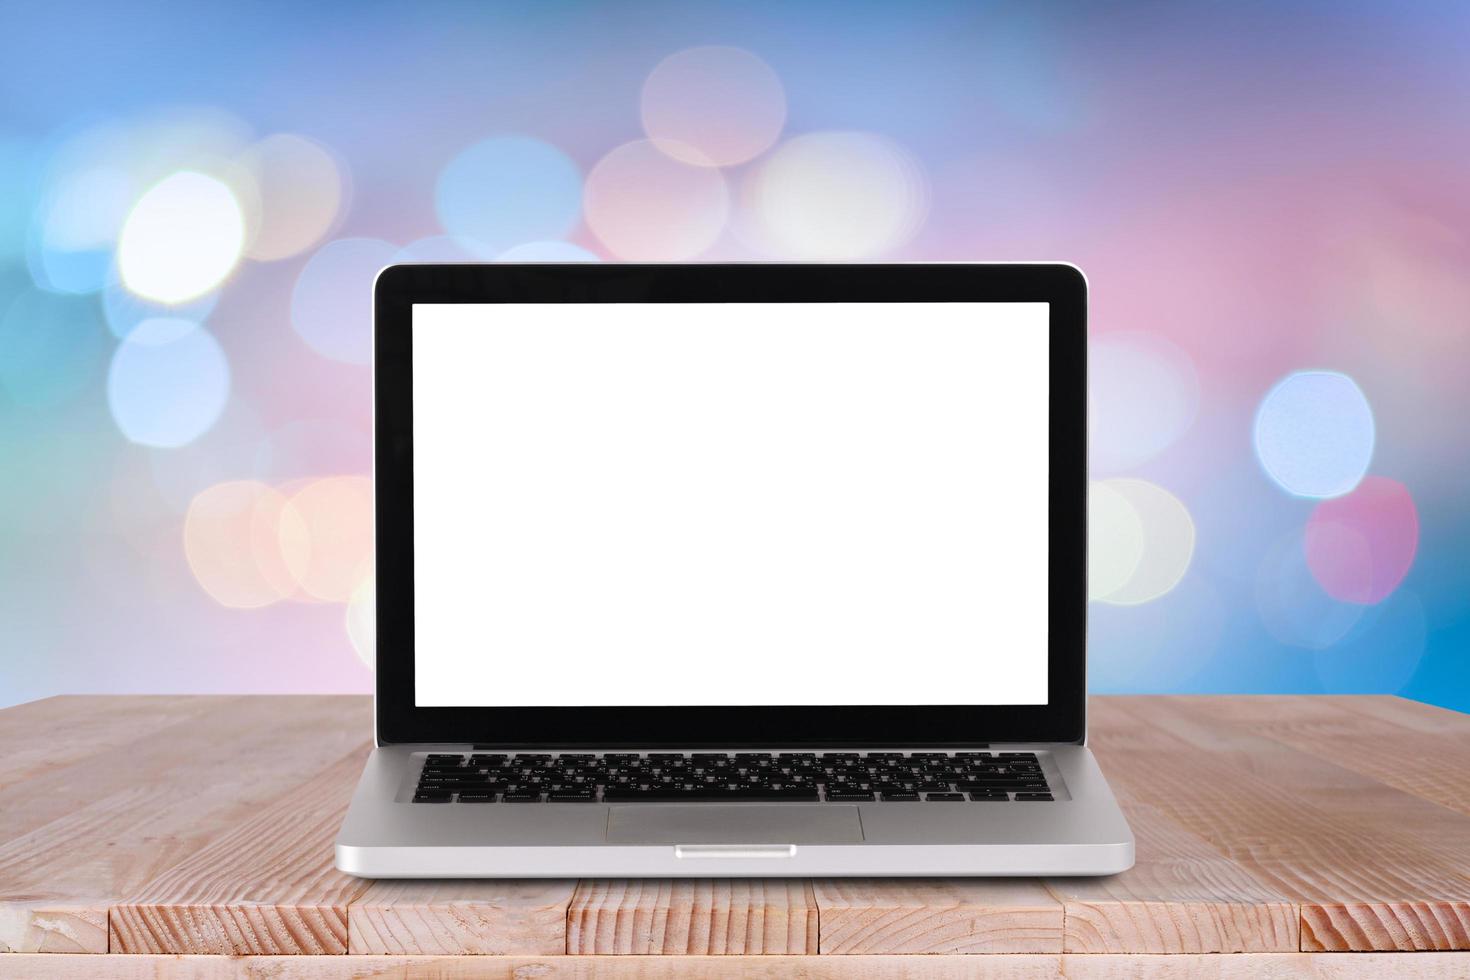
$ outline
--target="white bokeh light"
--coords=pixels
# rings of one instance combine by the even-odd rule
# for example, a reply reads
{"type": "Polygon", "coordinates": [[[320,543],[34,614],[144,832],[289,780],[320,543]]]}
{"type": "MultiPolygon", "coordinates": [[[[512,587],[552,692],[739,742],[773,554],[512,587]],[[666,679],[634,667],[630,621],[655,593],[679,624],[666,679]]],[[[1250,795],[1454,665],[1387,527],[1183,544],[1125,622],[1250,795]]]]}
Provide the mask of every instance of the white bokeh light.
{"type": "Polygon", "coordinates": [[[642,90],[641,111],[644,130],[660,149],[683,162],[703,166],[729,166],[742,163],[767,150],[779,136],[786,118],[786,100],[780,79],[767,63],[749,51],[729,46],[703,46],[682,51],[665,58],[650,74],[642,90]]]}
{"type": "Polygon", "coordinates": [[[1177,585],[1189,568],[1193,555],[1196,535],[1193,521],[1188,511],[1176,497],[1153,483],[1136,479],[1109,479],[1093,486],[1094,497],[1102,487],[1121,496],[1137,516],[1142,528],[1143,545],[1136,567],[1122,584],[1104,593],[1091,592],[1101,601],[1123,605],[1134,605],[1149,602],[1167,593],[1177,585]]]}
{"type": "Polygon", "coordinates": [[[1088,512],[1088,590],[1090,599],[1102,598],[1122,588],[1133,576],[1143,555],[1145,543],[1142,520],[1126,497],[1105,483],[1094,482],[1089,489],[1088,512]]]}
{"type": "Polygon", "coordinates": [[[117,264],[124,286],[143,297],[166,303],[182,303],[211,291],[227,277],[239,261],[245,240],[245,222],[241,207],[230,187],[221,181],[197,172],[183,171],[166,178],[142,195],[123,225],[117,248],[117,264]]]}
{"type": "Polygon", "coordinates": [[[815,132],[787,140],[761,161],[744,186],[744,198],[761,245],[774,254],[791,259],[848,260],[880,256],[906,243],[920,226],[927,212],[927,182],[918,163],[909,153],[887,138],[869,132],[815,132]]]}
{"type": "Polygon", "coordinates": [[[1273,387],[1261,403],[1255,419],[1254,438],[1256,452],[1263,468],[1278,485],[1296,496],[1316,498],[1338,497],[1353,490],[1366,474],[1373,455],[1376,436],[1373,413],[1364,393],[1352,379],[1340,372],[1315,370],[1292,373],[1273,387]]]}
{"type": "Polygon", "coordinates": [[[1188,355],[1163,337],[1125,330],[1092,338],[1088,351],[1088,393],[1091,418],[1089,430],[1089,454],[1093,473],[1109,474],[1127,470],[1157,456],[1174,443],[1195,422],[1200,400],[1199,378],[1188,355]]]}
{"type": "Polygon", "coordinates": [[[394,262],[400,250],[391,243],[375,239],[349,238],[329,242],[314,253],[299,273],[291,298],[291,321],[298,334],[315,350],[328,358],[350,364],[367,365],[371,360],[373,286],[378,272],[394,262]]]}
{"type": "MultiPolygon", "coordinates": [[[[714,244],[725,225],[729,211],[729,192],[724,178],[718,169],[685,163],[645,140],[626,143],[606,155],[588,174],[584,195],[586,223],[610,253],[629,261],[675,261],[694,258],[714,244]]],[[[694,153],[688,147],[679,153],[694,153]]]]}
{"type": "Polygon", "coordinates": [[[162,448],[178,447],[194,441],[214,424],[224,408],[230,390],[230,371],[224,352],[208,331],[190,320],[157,318],[141,322],[117,347],[108,373],[107,394],[110,411],[121,432],[132,442],[162,448]]]}

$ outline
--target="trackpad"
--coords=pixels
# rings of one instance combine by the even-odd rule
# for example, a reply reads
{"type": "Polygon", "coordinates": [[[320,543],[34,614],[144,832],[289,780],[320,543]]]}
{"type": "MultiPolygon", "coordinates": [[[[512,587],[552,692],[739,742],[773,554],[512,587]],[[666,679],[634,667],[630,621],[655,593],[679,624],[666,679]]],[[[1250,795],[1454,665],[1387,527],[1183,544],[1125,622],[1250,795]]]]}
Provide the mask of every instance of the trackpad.
{"type": "Polygon", "coordinates": [[[717,844],[800,844],[860,842],[864,840],[858,807],[839,804],[726,805],[712,804],[631,804],[611,806],[606,836],[609,842],[624,843],[717,844]]]}

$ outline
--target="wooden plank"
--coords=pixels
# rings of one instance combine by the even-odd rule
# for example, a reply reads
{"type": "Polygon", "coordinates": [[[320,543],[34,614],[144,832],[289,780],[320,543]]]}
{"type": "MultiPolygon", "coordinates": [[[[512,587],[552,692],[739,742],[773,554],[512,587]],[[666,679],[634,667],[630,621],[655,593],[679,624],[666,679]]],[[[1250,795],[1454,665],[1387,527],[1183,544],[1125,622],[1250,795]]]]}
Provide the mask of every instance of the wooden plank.
{"type": "Polygon", "coordinates": [[[760,954],[817,952],[818,914],[810,882],[798,879],[648,879],[644,880],[588,880],[580,883],[567,911],[567,953],[572,954],[760,954]]]}
{"type": "Polygon", "coordinates": [[[1046,953],[1062,951],[1063,910],[1061,903],[1039,884],[1028,880],[998,881],[979,879],[889,879],[837,878],[812,882],[819,920],[819,951],[824,954],[946,953],[1046,953]]]}
{"type": "Polygon", "coordinates": [[[1077,955],[1035,954],[830,957],[773,956],[541,957],[305,957],[279,956],[235,957],[139,955],[135,956],[15,955],[0,957],[0,980],[31,980],[43,976],[57,980],[95,980],[101,966],[109,980],[332,980],[527,980],[781,980],[790,976],[811,980],[948,980],[981,976],[998,980],[1250,980],[1265,978],[1308,978],[1312,980],[1461,980],[1470,974],[1470,953],[1265,954],[1217,955],[1077,955]]]}
{"type": "MultiPolygon", "coordinates": [[[[8,790],[0,846],[0,948],[18,951],[47,950],[108,951],[107,935],[91,926],[106,921],[108,909],[284,792],[355,748],[364,749],[371,716],[369,699],[360,697],[198,698],[202,712],[129,743],[121,729],[97,754],[42,771],[8,790]]],[[[46,714],[20,747],[46,741],[50,733],[83,724],[91,699],[45,701],[46,714]]]]}
{"type": "Polygon", "coordinates": [[[1117,698],[1096,705],[1091,722],[1111,783],[1132,798],[1143,798],[1301,906],[1301,946],[1307,950],[1439,950],[1470,949],[1470,826],[1465,817],[1259,735],[1248,725],[1232,725],[1204,715],[1202,698],[1117,698]]]}
{"type": "Polygon", "coordinates": [[[0,789],[20,782],[47,770],[55,770],[124,744],[135,742],[159,730],[199,717],[227,699],[195,696],[115,696],[87,695],[49,698],[0,710],[0,744],[6,747],[0,755],[0,789]]]}
{"type": "Polygon", "coordinates": [[[354,954],[441,954],[548,955],[565,953],[567,942],[567,911],[578,882],[567,880],[489,881],[376,881],[348,906],[348,952],[354,954]]]}
{"type": "Polygon", "coordinates": [[[1270,739],[1440,805],[1470,815],[1470,717],[1397,698],[1274,696],[1230,699],[1228,704],[1214,700],[1198,705],[1203,716],[1246,725],[1270,739]]]}
{"type": "Polygon", "coordinates": [[[1412,730],[1430,734],[1442,734],[1461,737],[1470,737],[1470,714],[1463,713],[1401,697],[1384,695],[1368,696],[1348,696],[1312,697],[1311,700],[1323,700],[1352,713],[1367,715],[1412,730]]]}
{"type": "Polygon", "coordinates": [[[1047,881],[1047,887],[1065,906],[1064,951],[1071,953],[1226,953],[1298,951],[1299,947],[1299,906],[1151,805],[1120,800],[1136,837],[1137,864],[1122,875],[1099,878],[1058,878],[1047,881]]]}
{"type": "Polygon", "coordinates": [[[303,954],[346,954],[348,947],[348,903],[367,889],[368,883],[335,870],[333,842],[366,759],[366,746],[298,785],[287,789],[278,799],[228,829],[110,910],[110,950],[126,953],[303,954]]]}

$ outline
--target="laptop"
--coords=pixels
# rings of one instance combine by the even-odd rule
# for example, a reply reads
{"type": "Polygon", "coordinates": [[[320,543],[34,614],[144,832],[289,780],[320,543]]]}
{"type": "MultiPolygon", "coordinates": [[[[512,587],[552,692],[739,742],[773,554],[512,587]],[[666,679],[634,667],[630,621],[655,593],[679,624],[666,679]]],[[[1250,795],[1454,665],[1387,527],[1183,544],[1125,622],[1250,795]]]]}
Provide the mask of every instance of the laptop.
{"type": "Polygon", "coordinates": [[[338,869],[362,877],[1100,875],[1132,866],[1134,838],[1086,743],[1086,279],[1063,264],[730,265],[394,265],[375,282],[376,743],[335,844],[338,869]]]}

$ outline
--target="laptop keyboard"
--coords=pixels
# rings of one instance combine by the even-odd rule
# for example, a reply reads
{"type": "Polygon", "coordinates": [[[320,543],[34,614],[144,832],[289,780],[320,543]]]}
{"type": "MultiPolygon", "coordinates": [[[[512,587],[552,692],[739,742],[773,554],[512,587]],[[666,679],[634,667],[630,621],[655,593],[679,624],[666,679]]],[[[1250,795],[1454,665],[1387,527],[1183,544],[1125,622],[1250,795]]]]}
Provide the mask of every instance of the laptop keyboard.
{"type": "Polygon", "coordinates": [[[1055,799],[1034,752],[969,752],[773,753],[428,754],[412,800],[417,803],[727,801],[858,802],[1031,802],[1055,799]]]}

